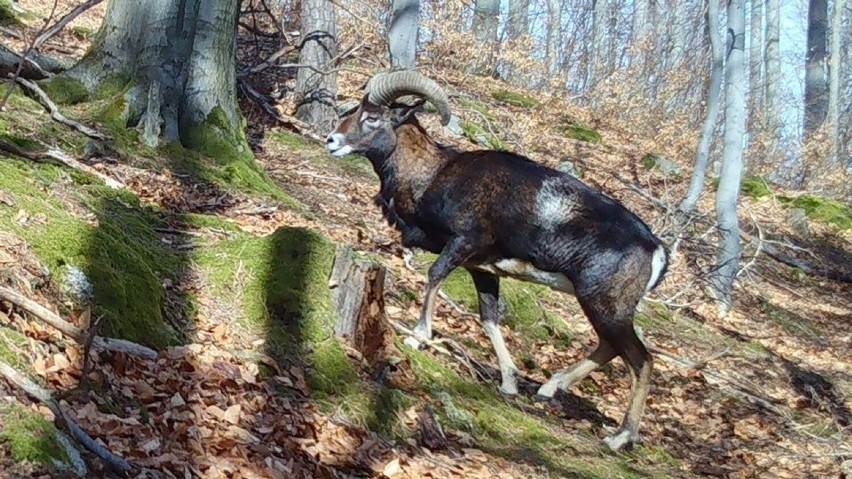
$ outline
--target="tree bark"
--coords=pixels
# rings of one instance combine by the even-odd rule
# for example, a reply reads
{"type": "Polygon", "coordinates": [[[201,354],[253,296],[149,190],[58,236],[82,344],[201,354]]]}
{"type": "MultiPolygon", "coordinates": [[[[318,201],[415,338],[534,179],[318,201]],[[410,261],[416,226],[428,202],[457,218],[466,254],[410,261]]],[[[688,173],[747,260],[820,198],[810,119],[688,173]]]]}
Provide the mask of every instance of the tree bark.
{"type": "Polygon", "coordinates": [[[710,149],[720,108],[720,99],[723,71],[724,56],[719,27],[719,0],[709,0],[707,12],[707,29],[711,50],[711,67],[710,80],[708,88],[708,104],[699,144],[697,149],[694,169],[687,194],[679,207],[682,212],[689,213],[694,209],[703,188],[706,171],[709,160],[710,149]]]}
{"type": "Polygon", "coordinates": [[[647,36],[650,31],[650,9],[652,5],[650,2],[642,1],[633,2],[633,22],[631,36],[631,42],[635,45],[639,46],[633,54],[632,61],[632,65],[639,67],[638,71],[644,71],[646,52],[645,52],[647,36]]]}
{"type": "Polygon", "coordinates": [[[331,132],[337,117],[335,109],[337,82],[337,72],[327,70],[331,61],[337,54],[336,24],[335,5],[329,0],[302,0],[301,26],[303,35],[301,43],[300,62],[305,65],[311,65],[317,69],[301,68],[298,73],[296,91],[297,106],[296,113],[297,118],[309,124],[322,136],[331,132]]]}
{"type": "Polygon", "coordinates": [[[473,66],[473,70],[478,73],[485,74],[493,74],[495,66],[494,61],[499,19],[499,0],[476,0],[474,8],[474,12],[472,28],[476,39],[483,49],[482,59],[473,66]]]}
{"type": "Polygon", "coordinates": [[[760,116],[763,109],[763,89],[764,81],[762,73],[763,64],[764,64],[762,56],[764,50],[763,33],[763,8],[764,0],[751,0],[750,31],[749,70],[750,93],[749,112],[750,124],[755,127],[754,121],[760,116]]]}
{"type": "MultiPolygon", "coordinates": [[[[526,36],[529,32],[529,0],[508,0],[508,16],[506,24],[507,39],[511,41],[516,41],[526,36]]],[[[517,70],[511,62],[507,62],[506,67],[506,76],[513,84],[520,85],[524,84],[525,80],[522,76],[517,73],[517,70]]]]}
{"type": "Polygon", "coordinates": [[[556,75],[560,70],[560,49],[562,29],[562,15],[561,0],[547,0],[548,12],[548,23],[546,45],[546,55],[550,75],[556,75]]]}
{"type": "Polygon", "coordinates": [[[781,94],[779,86],[782,78],[780,52],[780,0],[767,0],[766,7],[765,63],[765,115],[769,123],[769,127],[772,132],[773,145],[771,150],[778,151],[780,146],[782,122],[781,115],[781,94]]]}
{"type": "Polygon", "coordinates": [[[154,146],[163,138],[168,141],[178,140],[189,148],[202,148],[210,135],[201,136],[199,127],[216,129],[215,136],[241,153],[248,152],[236,103],[235,38],[239,0],[150,0],[142,3],[132,0],[111,0],[96,41],[81,61],[66,73],[69,77],[78,79],[91,91],[95,91],[109,80],[126,79],[128,84],[122,116],[128,126],[140,126],[146,144],[154,146]]]}
{"type": "Polygon", "coordinates": [[[805,82],[805,112],[804,133],[806,138],[818,130],[825,121],[828,107],[827,84],[825,68],[826,55],[827,9],[827,0],[810,0],[808,14],[807,44],[805,82]]]}
{"type": "Polygon", "coordinates": [[[388,37],[391,62],[393,68],[410,69],[415,68],[416,48],[419,20],[419,0],[393,0],[392,17],[388,37]]]}
{"type": "Polygon", "coordinates": [[[840,144],[841,128],[840,124],[841,88],[841,76],[842,34],[843,12],[844,6],[849,7],[849,0],[834,0],[834,6],[832,15],[831,26],[829,68],[829,84],[828,117],[832,130],[830,134],[831,147],[830,156],[827,160],[830,167],[839,166],[841,157],[840,144]]]}
{"type": "Polygon", "coordinates": [[[613,52],[607,52],[607,28],[609,25],[609,15],[608,0],[593,0],[593,52],[589,78],[587,84],[592,88],[608,75],[609,58],[613,55],[613,52]]]}
{"type": "Polygon", "coordinates": [[[718,301],[718,313],[723,316],[731,309],[731,291],[737,273],[741,248],[737,211],[737,204],[743,165],[743,146],[745,126],[745,91],[747,85],[744,72],[745,66],[745,17],[744,0],[728,0],[727,10],[728,36],[725,82],[725,125],[723,159],[719,185],[716,196],[716,213],[720,236],[719,250],[716,260],[716,268],[711,277],[711,287],[718,301]]]}

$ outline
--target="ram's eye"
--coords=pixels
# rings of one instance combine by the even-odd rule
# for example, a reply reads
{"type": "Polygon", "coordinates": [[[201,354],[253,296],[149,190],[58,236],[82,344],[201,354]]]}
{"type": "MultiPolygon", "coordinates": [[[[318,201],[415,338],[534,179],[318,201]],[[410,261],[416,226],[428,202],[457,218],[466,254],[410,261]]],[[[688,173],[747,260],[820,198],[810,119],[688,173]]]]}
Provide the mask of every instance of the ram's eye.
{"type": "Polygon", "coordinates": [[[373,126],[378,124],[381,120],[381,118],[380,117],[368,114],[365,113],[362,117],[361,120],[362,123],[373,126]]]}

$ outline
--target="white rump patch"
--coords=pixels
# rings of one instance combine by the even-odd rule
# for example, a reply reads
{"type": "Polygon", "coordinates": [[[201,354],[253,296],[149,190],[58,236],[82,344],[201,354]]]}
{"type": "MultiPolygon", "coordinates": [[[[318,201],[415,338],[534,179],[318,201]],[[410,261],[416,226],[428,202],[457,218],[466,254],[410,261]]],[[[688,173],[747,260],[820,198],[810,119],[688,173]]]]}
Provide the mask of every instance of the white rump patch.
{"type": "Polygon", "coordinates": [[[572,213],[576,205],[574,199],[567,195],[562,187],[560,188],[560,179],[556,178],[547,178],[542,184],[536,196],[536,224],[546,228],[551,229],[570,220],[573,216],[572,213]]]}
{"type": "Polygon", "coordinates": [[[540,270],[528,262],[515,259],[502,259],[492,264],[476,264],[471,266],[476,269],[499,276],[508,277],[524,281],[545,285],[555,290],[573,294],[574,292],[573,284],[564,274],[540,270]]]}
{"type": "Polygon", "coordinates": [[[666,263],[666,253],[664,248],[661,244],[655,251],[651,260],[651,276],[646,286],[646,291],[649,291],[658,280],[666,263]]]}

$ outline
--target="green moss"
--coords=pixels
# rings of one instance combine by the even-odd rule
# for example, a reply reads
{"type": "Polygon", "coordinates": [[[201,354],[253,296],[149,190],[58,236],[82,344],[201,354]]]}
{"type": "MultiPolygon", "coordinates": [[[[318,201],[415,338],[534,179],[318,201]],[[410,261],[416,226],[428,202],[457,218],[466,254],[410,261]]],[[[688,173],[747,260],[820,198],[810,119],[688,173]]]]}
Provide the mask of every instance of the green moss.
{"type": "Polygon", "coordinates": [[[812,195],[801,195],[794,197],[780,196],[779,200],[786,205],[791,207],[804,209],[808,217],[814,220],[833,225],[845,230],[852,229],[852,208],[847,204],[828,198],[812,195]]]}
{"type": "Polygon", "coordinates": [[[771,195],[771,192],[769,186],[765,179],[756,175],[749,175],[743,178],[741,186],[741,192],[745,195],[754,198],[759,198],[771,195]]]}
{"type": "Polygon", "coordinates": [[[0,140],[2,140],[12,144],[25,151],[41,151],[45,149],[33,139],[16,135],[3,132],[0,132],[0,140]]]}
{"type": "Polygon", "coordinates": [[[532,108],[539,105],[539,101],[531,97],[504,89],[498,89],[491,92],[492,97],[500,102],[514,106],[525,108],[532,108]]]}
{"type": "Polygon", "coordinates": [[[560,115],[557,128],[560,133],[567,138],[597,144],[602,143],[602,137],[598,131],[588,124],[568,115],[560,115]]]}
{"type": "Polygon", "coordinates": [[[493,134],[476,123],[462,119],[459,124],[462,129],[465,136],[470,139],[488,148],[498,150],[507,150],[505,143],[493,134]]]}
{"type": "Polygon", "coordinates": [[[26,351],[28,344],[27,338],[13,329],[0,326],[0,359],[14,367],[22,366],[28,362],[26,358],[22,357],[21,351],[26,351]]]}
{"type": "Polygon", "coordinates": [[[56,75],[49,79],[41,82],[40,85],[50,97],[54,101],[60,105],[72,105],[87,102],[90,98],[90,93],[83,83],[77,79],[62,75],[56,75]]]}
{"type": "Polygon", "coordinates": [[[472,99],[464,98],[460,98],[456,101],[461,107],[468,108],[477,112],[483,116],[487,120],[492,121],[496,119],[486,104],[472,99]]]}
{"type": "Polygon", "coordinates": [[[820,328],[809,320],[794,314],[785,309],[765,301],[761,301],[761,311],[766,318],[779,325],[789,333],[796,336],[813,337],[819,338],[825,336],[820,328]]]}
{"type": "Polygon", "coordinates": [[[17,12],[9,0],[0,0],[0,25],[5,26],[12,26],[21,25],[22,23],[17,12]]]}
{"type": "Polygon", "coordinates": [[[181,265],[180,258],[166,245],[161,242],[154,228],[162,225],[159,212],[139,205],[135,196],[125,191],[116,191],[100,186],[78,187],[79,197],[59,199],[50,193],[52,184],[63,170],[50,165],[34,166],[26,162],[0,161],[0,188],[13,193],[18,201],[17,209],[0,208],[0,226],[18,234],[28,241],[41,260],[54,272],[66,265],[75,265],[83,270],[94,287],[94,314],[104,316],[104,330],[106,334],[157,346],[177,343],[181,337],[180,333],[170,326],[164,311],[166,299],[162,281],[177,279],[181,265]],[[69,213],[64,201],[78,201],[92,212],[97,224],[91,224],[69,213]],[[33,216],[43,215],[44,221],[23,225],[13,220],[18,208],[33,216]]]}
{"type": "Polygon", "coordinates": [[[67,456],[57,440],[55,427],[39,414],[21,406],[12,404],[13,405],[0,405],[0,442],[8,444],[13,459],[18,462],[27,461],[40,464],[51,464],[52,460],[67,461],[67,456]]]}
{"type": "Polygon", "coordinates": [[[310,147],[315,146],[310,140],[300,135],[287,131],[281,130],[277,130],[268,133],[267,135],[269,138],[282,146],[295,150],[301,150],[310,147]]]}
{"type": "Polygon", "coordinates": [[[94,32],[93,30],[87,27],[78,25],[71,27],[71,31],[73,35],[80,39],[88,39],[94,32]]]}

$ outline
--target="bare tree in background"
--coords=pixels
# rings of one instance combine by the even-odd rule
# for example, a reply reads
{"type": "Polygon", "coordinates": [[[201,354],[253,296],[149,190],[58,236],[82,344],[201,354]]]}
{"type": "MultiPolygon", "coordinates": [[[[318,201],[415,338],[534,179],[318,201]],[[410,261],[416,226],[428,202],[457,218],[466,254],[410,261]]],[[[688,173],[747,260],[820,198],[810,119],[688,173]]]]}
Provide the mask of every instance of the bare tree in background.
{"type": "Polygon", "coordinates": [[[609,15],[608,0],[593,0],[593,29],[592,56],[588,76],[587,85],[592,87],[607,76],[611,59],[615,53],[608,51],[607,34],[609,23],[609,15]]]}
{"type": "Polygon", "coordinates": [[[483,49],[480,62],[472,67],[476,72],[491,74],[494,72],[494,54],[497,41],[497,36],[499,20],[499,8],[500,4],[499,0],[476,0],[475,2],[472,28],[476,39],[483,49]]]}
{"type": "Polygon", "coordinates": [[[825,68],[827,39],[827,0],[809,0],[805,83],[805,110],[804,133],[806,138],[820,128],[825,121],[828,108],[827,81],[825,68]]]}
{"type": "Polygon", "coordinates": [[[237,153],[244,154],[248,151],[236,103],[235,46],[238,0],[154,0],[146,2],[131,0],[111,0],[108,5],[103,23],[95,41],[83,59],[66,74],[79,80],[92,92],[115,78],[129,79],[122,118],[127,125],[141,128],[144,143],[155,147],[162,137],[167,141],[179,140],[185,146],[198,149],[208,148],[207,136],[201,130],[215,129],[213,136],[221,141],[216,148],[230,147],[237,153]]]}
{"type": "Polygon", "coordinates": [[[763,89],[765,81],[763,77],[763,54],[765,46],[763,39],[763,18],[764,10],[763,8],[764,0],[751,0],[749,66],[749,80],[750,84],[749,105],[749,123],[752,128],[756,128],[755,120],[762,115],[764,102],[763,97],[763,89]]]}
{"type": "Polygon", "coordinates": [[[322,71],[331,68],[330,62],[337,54],[336,22],[335,5],[328,0],[302,0],[301,21],[302,34],[300,58],[300,62],[314,68],[300,68],[297,77],[296,91],[297,107],[296,114],[298,118],[313,126],[319,134],[325,135],[330,132],[336,119],[335,103],[336,99],[337,79],[336,71],[322,71]]]}
{"type": "Polygon", "coordinates": [[[693,171],[688,191],[679,208],[683,213],[690,213],[695,207],[702,191],[716,124],[720,107],[720,98],[724,61],[724,56],[719,27],[719,0],[708,0],[707,5],[707,31],[711,48],[711,70],[707,96],[707,108],[700,139],[696,154],[694,171],[693,171]]]}
{"type": "MultiPolygon", "coordinates": [[[[529,31],[529,0],[508,0],[508,16],[506,24],[507,38],[511,41],[517,40],[527,35],[529,31]]],[[[523,77],[518,75],[515,68],[512,64],[506,65],[507,72],[507,77],[513,84],[523,84],[524,80],[523,77]]]]}
{"type": "Polygon", "coordinates": [[[773,134],[773,143],[772,150],[777,152],[780,148],[781,132],[783,124],[781,114],[781,94],[780,87],[782,76],[781,67],[780,44],[780,0],[766,0],[766,6],[765,69],[765,115],[769,123],[769,127],[773,134]]]}
{"type": "Polygon", "coordinates": [[[548,12],[548,22],[546,44],[546,56],[548,60],[549,72],[552,76],[559,70],[560,58],[560,50],[562,31],[562,7],[561,0],[547,0],[548,12]]]}
{"type": "Polygon", "coordinates": [[[393,68],[411,69],[415,67],[417,36],[419,24],[419,0],[393,0],[391,23],[389,30],[388,37],[391,63],[393,68]]]}
{"type": "Polygon", "coordinates": [[[840,166],[840,149],[841,141],[840,112],[842,100],[841,83],[841,63],[842,49],[841,45],[842,37],[843,12],[844,7],[849,8],[850,0],[834,0],[834,7],[832,12],[830,45],[829,70],[828,117],[832,128],[830,141],[832,142],[830,156],[827,160],[830,167],[840,166]]]}
{"type": "Polygon", "coordinates": [[[653,2],[647,1],[633,1],[633,20],[631,36],[631,42],[635,45],[641,45],[634,52],[630,63],[639,67],[639,71],[644,71],[646,60],[645,44],[648,40],[648,36],[651,29],[651,14],[653,7],[653,2]]]}
{"type": "Polygon", "coordinates": [[[721,316],[727,314],[731,306],[731,292],[738,269],[741,247],[737,211],[737,207],[743,164],[743,147],[745,128],[745,93],[747,86],[745,75],[745,15],[744,0],[728,0],[727,8],[728,38],[725,63],[725,118],[723,160],[721,169],[720,180],[716,196],[716,213],[720,236],[719,250],[710,283],[712,292],[718,301],[718,309],[721,316]]]}

